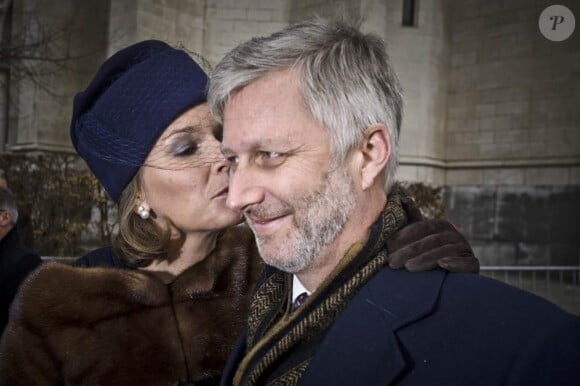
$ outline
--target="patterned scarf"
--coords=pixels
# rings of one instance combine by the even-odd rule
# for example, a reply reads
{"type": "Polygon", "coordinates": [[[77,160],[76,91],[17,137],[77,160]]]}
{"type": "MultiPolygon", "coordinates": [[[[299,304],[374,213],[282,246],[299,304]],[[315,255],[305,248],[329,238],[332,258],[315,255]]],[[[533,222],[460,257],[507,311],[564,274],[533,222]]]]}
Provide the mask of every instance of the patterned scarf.
{"type": "Polygon", "coordinates": [[[325,333],[351,299],[366,282],[387,263],[386,240],[408,223],[406,215],[399,199],[407,195],[400,186],[395,185],[390,194],[385,208],[370,230],[369,238],[364,245],[360,243],[353,246],[330,275],[299,309],[290,313],[292,275],[268,266],[258,283],[251,302],[248,320],[247,352],[239,367],[234,380],[234,385],[296,385],[324,337],[325,333]]]}

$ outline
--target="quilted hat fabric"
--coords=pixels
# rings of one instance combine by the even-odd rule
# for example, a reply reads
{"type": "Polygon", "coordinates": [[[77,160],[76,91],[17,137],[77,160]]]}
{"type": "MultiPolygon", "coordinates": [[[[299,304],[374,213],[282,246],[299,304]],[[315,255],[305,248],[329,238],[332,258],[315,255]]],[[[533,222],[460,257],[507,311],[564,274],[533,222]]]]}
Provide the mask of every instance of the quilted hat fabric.
{"type": "Polygon", "coordinates": [[[113,200],[117,203],[122,192],[141,167],[160,135],[177,117],[190,108],[205,101],[208,77],[198,64],[184,51],[173,48],[165,43],[157,40],[148,40],[137,43],[119,51],[104,62],[87,88],[75,96],[71,124],[71,139],[78,153],[82,157],[113,200]]]}

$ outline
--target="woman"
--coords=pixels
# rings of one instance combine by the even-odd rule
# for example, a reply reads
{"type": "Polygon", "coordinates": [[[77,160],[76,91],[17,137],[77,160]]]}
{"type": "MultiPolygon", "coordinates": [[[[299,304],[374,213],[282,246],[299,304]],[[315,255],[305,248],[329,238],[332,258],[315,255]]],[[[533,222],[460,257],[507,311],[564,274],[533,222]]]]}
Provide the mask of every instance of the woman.
{"type": "MultiPolygon", "coordinates": [[[[10,323],[1,343],[1,369],[2,385],[209,385],[216,383],[235,340],[245,321],[250,293],[262,267],[252,235],[246,226],[233,226],[241,221],[240,215],[225,206],[228,183],[228,167],[219,151],[219,129],[211,118],[205,99],[207,76],[187,54],[157,41],[144,41],[118,52],[104,63],[87,89],[75,97],[71,134],[74,146],[118,206],[119,233],[112,248],[102,248],[82,258],[75,267],[49,262],[32,274],[22,288],[12,310],[10,323]]],[[[408,260],[403,249],[412,242],[413,256],[434,249],[433,243],[423,243],[423,236],[436,234],[448,225],[433,228],[434,222],[418,222],[410,227],[413,232],[394,239],[392,254],[399,262],[408,260]]],[[[467,270],[476,270],[477,262],[472,256],[457,265],[464,271],[466,261],[473,263],[467,270]]],[[[450,240],[470,249],[459,234],[453,231],[450,240]]],[[[428,265],[449,254],[443,253],[430,258],[428,265]]],[[[423,260],[419,268],[429,269],[423,260]]]]}

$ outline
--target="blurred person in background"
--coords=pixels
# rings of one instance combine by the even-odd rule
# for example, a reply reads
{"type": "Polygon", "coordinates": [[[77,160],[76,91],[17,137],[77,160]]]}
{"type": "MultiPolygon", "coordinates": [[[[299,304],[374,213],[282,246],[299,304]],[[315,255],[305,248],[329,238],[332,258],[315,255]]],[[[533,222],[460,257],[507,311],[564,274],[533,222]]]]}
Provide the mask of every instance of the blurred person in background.
{"type": "MultiPolygon", "coordinates": [[[[207,76],[197,63],[185,52],[158,41],[144,41],[123,49],[104,62],[87,88],[75,97],[71,129],[72,141],[77,151],[117,205],[119,230],[112,247],[103,247],[84,256],[73,266],[52,262],[37,270],[20,292],[0,348],[0,383],[12,385],[212,385],[218,383],[227,358],[246,320],[251,292],[263,267],[252,233],[242,221],[241,214],[226,207],[229,179],[229,165],[220,152],[221,127],[212,119],[206,102],[207,76]]],[[[424,257],[411,266],[415,270],[425,270],[441,264],[450,269],[477,272],[478,264],[464,238],[447,223],[420,219],[418,215],[411,232],[393,237],[392,259],[402,266],[422,252],[424,257]],[[424,239],[430,237],[452,247],[442,252],[424,239]]]]}
{"type": "MultiPolygon", "coordinates": [[[[8,323],[9,308],[19,287],[29,273],[37,267],[41,262],[40,256],[35,252],[24,245],[20,239],[17,227],[19,216],[15,198],[5,184],[0,190],[0,310],[1,314],[0,319],[0,336],[8,323]]],[[[5,182],[4,173],[0,173],[0,183],[5,182]]]]}
{"type": "MultiPolygon", "coordinates": [[[[21,242],[28,248],[34,248],[34,235],[31,218],[28,212],[22,208],[20,208],[19,213],[19,220],[17,224],[17,227],[21,242]]],[[[4,169],[0,169],[0,188],[5,188],[10,190],[8,182],[8,178],[4,169]]]]}
{"type": "Polygon", "coordinates": [[[6,178],[6,174],[4,170],[2,169],[0,169],[0,188],[8,188],[8,183],[6,178]]]}

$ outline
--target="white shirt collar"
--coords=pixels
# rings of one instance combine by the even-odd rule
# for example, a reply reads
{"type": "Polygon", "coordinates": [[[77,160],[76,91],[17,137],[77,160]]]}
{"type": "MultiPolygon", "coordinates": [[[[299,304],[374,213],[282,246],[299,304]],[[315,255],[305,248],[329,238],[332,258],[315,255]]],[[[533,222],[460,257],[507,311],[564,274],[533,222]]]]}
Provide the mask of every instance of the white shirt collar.
{"type": "Polygon", "coordinates": [[[307,290],[297,277],[296,275],[293,275],[292,293],[292,297],[293,301],[295,301],[297,297],[301,294],[305,292],[310,296],[311,292],[307,290]]]}

